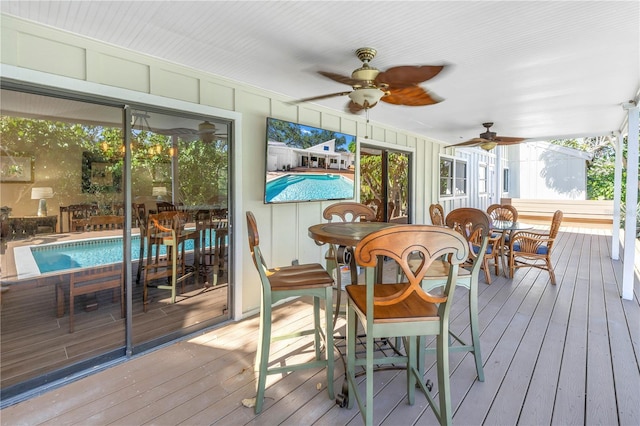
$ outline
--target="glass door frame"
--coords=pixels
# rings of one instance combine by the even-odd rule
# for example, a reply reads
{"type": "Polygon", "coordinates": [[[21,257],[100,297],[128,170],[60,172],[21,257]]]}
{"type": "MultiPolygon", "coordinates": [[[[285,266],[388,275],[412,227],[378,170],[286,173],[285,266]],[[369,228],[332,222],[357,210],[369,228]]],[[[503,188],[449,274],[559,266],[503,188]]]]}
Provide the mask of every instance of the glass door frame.
{"type": "Polygon", "coordinates": [[[407,191],[408,196],[407,203],[407,223],[412,223],[415,216],[415,192],[413,179],[415,167],[415,158],[416,152],[414,148],[405,146],[401,146],[373,140],[367,138],[363,139],[359,138],[357,146],[358,155],[357,156],[358,162],[357,166],[358,180],[360,184],[358,187],[358,198],[360,201],[362,179],[360,166],[361,158],[361,149],[367,148],[381,151],[382,160],[381,163],[381,171],[384,184],[382,188],[382,195],[385,201],[382,205],[385,220],[388,220],[389,213],[388,208],[389,197],[388,162],[390,153],[396,153],[408,156],[407,191]]]}

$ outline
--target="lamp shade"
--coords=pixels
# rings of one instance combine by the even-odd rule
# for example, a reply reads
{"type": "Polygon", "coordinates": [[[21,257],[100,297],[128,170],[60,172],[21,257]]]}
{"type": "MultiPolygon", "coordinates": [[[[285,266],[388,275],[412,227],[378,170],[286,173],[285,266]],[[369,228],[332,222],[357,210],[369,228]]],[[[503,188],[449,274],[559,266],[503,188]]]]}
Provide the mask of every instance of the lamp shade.
{"type": "Polygon", "coordinates": [[[152,196],[166,196],[168,193],[167,188],[165,187],[153,187],[152,190],[152,196]]]}
{"type": "Polygon", "coordinates": [[[352,91],[348,95],[353,102],[365,108],[370,108],[376,105],[379,100],[385,95],[385,92],[377,88],[360,88],[352,91]]]}
{"type": "Polygon", "coordinates": [[[497,143],[492,141],[488,141],[483,143],[479,146],[483,149],[487,151],[489,151],[496,147],[497,145],[497,143]]]}
{"type": "Polygon", "coordinates": [[[31,199],[38,199],[36,200],[51,198],[53,197],[53,189],[50,187],[33,187],[31,193],[31,199]]]}

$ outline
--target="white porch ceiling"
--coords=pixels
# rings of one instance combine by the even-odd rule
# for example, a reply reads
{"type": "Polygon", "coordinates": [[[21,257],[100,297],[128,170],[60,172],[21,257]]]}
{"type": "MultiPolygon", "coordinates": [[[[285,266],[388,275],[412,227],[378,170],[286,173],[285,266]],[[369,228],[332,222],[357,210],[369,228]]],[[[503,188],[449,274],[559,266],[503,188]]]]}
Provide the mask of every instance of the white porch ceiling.
{"type": "MultiPolygon", "coordinates": [[[[439,105],[410,107],[380,103],[370,111],[370,120],[453,143],[469,139],[484,131],[481,122],[495,122],[493,130],[500,135],[542,139],[603,135],[619,130],[627,114],[620,104],[637,97],[640,86],[640,1],[265,1],[1,1],[0,12],[47,25],[265,89],[297,99],[349,90],[346,86],[316,74],[320,70],[348,75],[361,64],[353,52],[359,47],[374,47],[379,55],[370,63],[381,70],[397,65],[450,64],[445,71],[423,85],[445,99],[439,105]]],[[[343,111],[348,100],[346,96],[316,102],[320,105],[343,111]]]]}

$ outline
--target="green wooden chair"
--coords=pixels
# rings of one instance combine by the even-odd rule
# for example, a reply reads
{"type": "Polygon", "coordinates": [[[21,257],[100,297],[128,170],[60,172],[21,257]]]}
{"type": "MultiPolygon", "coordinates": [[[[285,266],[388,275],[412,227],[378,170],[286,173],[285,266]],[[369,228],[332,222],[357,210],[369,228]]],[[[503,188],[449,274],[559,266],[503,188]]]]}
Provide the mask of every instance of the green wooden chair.
{"type": "MultiPolygon", "coordinates": [[[[445,222],[446,226],[455,230],[465,237],[469,246],[469,258],[462,264],[458,274],[456,285],[468,288],[469,313],[471,340],[469,344],[459,336],[450,331],[450,352],[470,351],[474,354],[478,381],[484,381],[484,375],[479,336],[478,305],[478,278],[490,237],[491,231],[490,225],[491,221],[487,213],[475,208],[458,208],[447,214],[445,222]]],[[[449,273],[450,265],[446,260],[436,260],[429,268],[422,282],[423,290],[430,291],[446,285],[449,273]]],[[[436,348],[427,348],[426,353],[435,352],[436,348]]]]}
{"type": "Polygon", "coordinates": [[[333,279],[319,263],[268,268],[259,246],[259,237],[256,219],[252,212],[246,211],[249,245],[254,263],[260,275],[262,292],[259,336],[255,364],[256,369],[259,373],[255,406],[255,413],[260,414],[263,405],[267,375],[284,373],[307,368],[326,367],[327,387],[330,399],[334,399],[334,352],[332,318],[333,314],[332,292],[333,288],[333,279]],[[299,296],[313,296],[314,328],[297,332],[293,334],[280,336],[272,336],[272,305],[279,301],[299,296]],[[310,362],[270,367],[269,358],[270,346],[273,341],[298,337],[314,334],[315,360],[310,362]],[[325,310],[325,328],[323,332],[320,319],[320,300],[324,300],[325,310]],[[322,339],[324,340],[326,356],[322,358],[322,339]]]}
{"type": "Polygon", "coordinates": [[[373,379],[374,365],[407,364],[407,392],[409,405],[414,403],[416,383],[426,396],[439,422],[444,425],[452,423],[452,410],[450,397],[448,344],[449,318],[459,265],[468,258],[468,244],[465,238],[457,232],[447,228],[428,225],[399,225],[368,234],[355,249],[356,261],[365,268],[366,285],[350,285],[346,287],[348,298],[347,321],[347,405],[350,409],[356,400],[366,425],[373,424],[373,379]],[[434,400],[425,385],[419,364],[424,362],[425,335],[437,335],[439,404],[434,400]],[[443,293],[437,296],[432,295],[422,289],[421,282],[430,265],[445,255],[451,264],[447,281],[443,293]],[[379,257],[386,257],[398,262],[408,282],[389,284],[377,284],[375,268],[379,257]],[[374,357],[374,339],[404,337],[404,351],[385,351],[374,357]],[[356,346],[358,319],[365,331],[366,357],[356,357],[356,346]],[[361,397],[355,371],[358,366],[365,366],[366,382],[366,397],[361,397]],[[409,258],[419,256],[422,260],[414,269],[409,264],[409,258]]]}

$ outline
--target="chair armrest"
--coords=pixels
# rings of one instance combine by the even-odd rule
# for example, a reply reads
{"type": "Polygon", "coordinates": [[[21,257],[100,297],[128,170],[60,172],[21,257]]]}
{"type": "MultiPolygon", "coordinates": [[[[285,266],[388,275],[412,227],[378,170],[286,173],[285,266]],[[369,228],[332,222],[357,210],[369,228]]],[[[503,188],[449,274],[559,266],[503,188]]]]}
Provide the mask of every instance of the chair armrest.
{"type": "Polygon", "coordinates": [[[531,231],[519,231],[512,234],[509,244],[509,248],[512,252],[515,244],[518,244],[518,251],[528,253],[537,253],[540,246],[545,245],[550,246],[555,240],[546,233],[531,231]]]}

